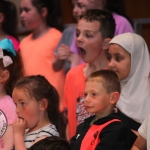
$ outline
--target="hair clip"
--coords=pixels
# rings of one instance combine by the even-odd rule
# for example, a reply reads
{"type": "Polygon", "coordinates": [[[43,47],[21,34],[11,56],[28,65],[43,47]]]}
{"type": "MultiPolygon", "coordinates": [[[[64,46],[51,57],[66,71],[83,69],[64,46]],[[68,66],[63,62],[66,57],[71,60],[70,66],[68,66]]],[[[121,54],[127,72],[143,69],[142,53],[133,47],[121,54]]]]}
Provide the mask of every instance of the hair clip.
{"type": "Polygon", "coordinates": [[[6,38],[0,41],[0,48],[5,51],[11,52],[14,56],[16,56],[16,52],[14,48],[13,44],[11,40],[7,38],[6,38]]]}
{"type": "Polygon", "coordinates": [[[0,47],[0,58],[4,59],[3,60],[3,64],[5,68],[6,67],[13,63],[13,62],[10,56],[4,56],[3,51],[0,47]]]}

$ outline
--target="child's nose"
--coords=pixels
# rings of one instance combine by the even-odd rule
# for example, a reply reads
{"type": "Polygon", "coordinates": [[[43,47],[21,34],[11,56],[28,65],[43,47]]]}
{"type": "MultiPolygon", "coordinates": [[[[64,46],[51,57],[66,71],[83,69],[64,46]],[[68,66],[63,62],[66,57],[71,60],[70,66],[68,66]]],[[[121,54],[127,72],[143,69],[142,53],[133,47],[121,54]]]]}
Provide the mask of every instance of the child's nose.
{"type": "Polygon", "coordinates": [[[110,70],[114,68],[115,66],[115,64],[113,60],[110,60],[108,63],[108,67],[110,70]]]}
{"type": "Polygon", "coordinates": [[[19,109],[20,108],[16,107],[16,112],[18,116],[19,113],[19,109]]]}
{"type": "Polygon", "coordinates": [[[81,44],[83,42],[83,38],[81,34],[76,38],[76,40],[77,44],[81,44]]]}
{"type": "Polygon", "coordinates": [[[86,104],[90,103],[90,99],[88,95],[84,98],[84,103],[86,104]]]}

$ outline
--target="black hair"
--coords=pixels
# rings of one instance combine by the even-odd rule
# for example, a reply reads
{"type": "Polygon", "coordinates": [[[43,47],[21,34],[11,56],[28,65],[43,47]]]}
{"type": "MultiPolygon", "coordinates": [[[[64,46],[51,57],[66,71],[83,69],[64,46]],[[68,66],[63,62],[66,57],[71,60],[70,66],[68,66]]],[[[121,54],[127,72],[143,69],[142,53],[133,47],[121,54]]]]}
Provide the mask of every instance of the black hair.
{"type": "Polygon", "coordinates": [[[10,1],[6,0],[0,0],[0,14],[1,12],[4,16],[4,21],[2,23],[2,28],[5,33],[14,37],[18,40],[17,29],[18,24],[18,20],[17,9],[14,3],[10,1]]]}
{"type": "Polygon", "coordinates": [[[47,8],[48,12],[46,19],[46,22],[48,26],[53,27],[61,31],[63,30],[62,15],[61,9],[61,5],[60,0],[31,0],[32,5],[36,7],[39,13],[41,13],[43,7],[44,9],[44,7],[47,8]]]}
{"type": "Polygon", "coordinates": [[[48,137],[39,141],[29,148],[29,150],[71,150],[69,143],[64,139],[59,137],[53,136],[49,137],[48,137]]]}
{"type": "Polygon", "coordinates": [[[58,93],[55,88],[51,85],[45,77],[40,75],[37,75],[33,76],[27,76],[20,79],[16,84],[14,88],[18,89],[22,89],[26,92],[27,92],[30,97],[36,99],[36,101],[40,101],[43,99],[47,99],[48,103],[48,107],[46,109],[48,117],[51,123],[55,125],[61,137],[65,138],[65,125],[63,117],[61,113],[60,114],[59,101],[59,97],[58,93]]]}
{"type": "Polygon", "coordinates": [[[92,10],[87,10],[85,14],[82,17],[81,15],[81,19],[83,19],[89,22],[91,22],[98,21],[100,24],[100,31],[102,35],[103,38],[112,38],[114,37],[115,29],[116,26],[115,21],[111,13],[107,11],[103,10],[95,9],[90,9],[92,10]]]}
{"type": "Polygon", "coordinates": [[[117,75],[114,71],[110,70],[101,70],[94,72],[90,75],[87,77],[86,82],[90,79],[94,78],[99,77],[101,78],[99,82],[102,83],[103,86],[108,94],[113,93],[111,92],[116,92],[116,91],[120,93],[121,91],[121,87],[119,79],[117,75]]]}

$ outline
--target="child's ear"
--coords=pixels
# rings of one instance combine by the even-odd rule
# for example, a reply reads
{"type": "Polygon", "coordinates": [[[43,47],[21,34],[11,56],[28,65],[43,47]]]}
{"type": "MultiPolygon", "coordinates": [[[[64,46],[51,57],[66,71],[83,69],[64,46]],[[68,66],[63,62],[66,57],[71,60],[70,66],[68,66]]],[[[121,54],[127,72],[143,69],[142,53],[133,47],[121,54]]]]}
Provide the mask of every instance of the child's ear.
{"type": "Polygon", "coordinates": [[[120,96],[119,92],[114,92],[112,93],[111,94],[110,103],[112,104],[116,104],[120,96]]]}
{"type": "Polygon", "coordinates": [[[6,83],[9,78],[10,75],[8,70],[4,70],[0,75],[0,83],[4,84],[5,83],[6,83]]]}
{"type": "Polygon", "coordinates": [[[103,42],[102,48],[103,50],[107,50],[109,47],[109,43],[111,39],[109,38],[105,38],[103,42]]]}
{"type": "Polygon", "coordinates": [[[4,19],[4,17],[3,13],[0,13],[0,23],[2,23],[4,19]]]}
{"type": "Polygon", "coordinates": [[[43,17],[45,18],[47,16],[48,12],[47,8],[45,7],[42,8],[42,14],[41,12],[42,16],[43,17]]]}
{"type": "Polygon", "coordinates": [[[46,110],[48,106],[48,100],[46,99],[42,99],[40,102],[40,110],[46,110]]]}

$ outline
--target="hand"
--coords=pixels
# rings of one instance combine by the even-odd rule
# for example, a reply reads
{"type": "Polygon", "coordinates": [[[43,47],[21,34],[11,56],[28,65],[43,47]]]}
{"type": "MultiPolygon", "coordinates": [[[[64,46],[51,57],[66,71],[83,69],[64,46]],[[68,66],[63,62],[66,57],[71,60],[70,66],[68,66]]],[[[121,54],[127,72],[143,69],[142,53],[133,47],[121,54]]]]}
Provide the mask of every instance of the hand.
{"type": "Polygon", "coordinates": [[[17,118],[17,119],[13,124],[13,129],[14,135],[17,135],[24,136],[26,127],[26,120],[25,120],[21,118],[17,118]]]}
{"type": "Polygon", "coordinates": [[[69,47],[67,45],[63,44],[59,47],[57,55],[57,59],[62,60],[67,60],[72,54],[72,52],[71,52],[69,47]]]}

